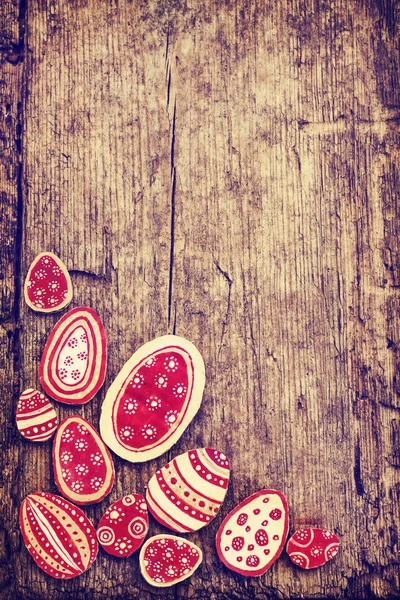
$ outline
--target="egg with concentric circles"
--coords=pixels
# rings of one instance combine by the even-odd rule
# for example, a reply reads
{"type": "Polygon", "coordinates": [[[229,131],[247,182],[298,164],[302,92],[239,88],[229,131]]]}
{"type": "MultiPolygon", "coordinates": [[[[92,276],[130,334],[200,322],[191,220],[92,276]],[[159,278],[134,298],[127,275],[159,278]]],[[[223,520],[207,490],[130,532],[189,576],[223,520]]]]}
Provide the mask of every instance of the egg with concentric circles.
{"type": "Polygon", "coordinates": [[[104,550],[109,554],[117,557],[124,558],[129,556],[135,552],[142,544],[148,532],[149,525],[147,505],[144,497],[140,494],[130,494],[120,499],[114,503],[106,510],[99,523],[97,530],[97,539],[104,550]]]}

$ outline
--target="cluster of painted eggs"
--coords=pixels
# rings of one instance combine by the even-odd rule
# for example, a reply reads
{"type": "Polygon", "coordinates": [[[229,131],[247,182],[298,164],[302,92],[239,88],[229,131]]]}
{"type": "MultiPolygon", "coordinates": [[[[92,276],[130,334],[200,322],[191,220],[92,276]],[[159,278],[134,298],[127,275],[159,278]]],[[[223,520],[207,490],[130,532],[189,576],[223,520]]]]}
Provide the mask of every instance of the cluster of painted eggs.
{"type": "MultiPolygon", "coordinates": [[[[216,449],[198,448],[177,456],[153,475],[148,484],[145,498],[140,494],[130,494],[113,503],[103,514],[96,530],[79,507],[100,502],[111,492],[115,477],[113,461],[108,448],[130,462],[143,462],[162,455],[179,439],[200,407],[205,381],[203,358],[193,344],[179,336],[167,335],[145,344],[128,360],[110,387],[103,403],[100,422],[100,433],[84,418],[76,415],[68,417],[59,424],[55,409],[43,393],[33,389],[26,390],[19,399],[16,416],[17,427],[25,438],[32,441],[47,441],[55,434],[53,445],[53,463],[55,483],[63,497],[43,491],[28,495],[20,507],[20,525],[25,545],[37,564],[52,577],[66,579],[78,576],[93,564],[100,546],[111,555],[126,559],[140,548],[140,568],[145,579],[154,586],[166,587],[190,577],[202,561],[202,550],[188,540],[172,535],[157,535],[144,542],[149,528],[148,511],[164,526],[177,533],[190,533],[208,525],[217,514],[226,496],[230,474],[230,464],[226,456],[216,449]]],[[[107,338],[103,324],[94,309],[78,307],[66,313],[55,325],[46,343],[39,368],[39,380],[46,394],[58,402],[80,406],[92,399],[104,383],[107,358],[107,338]]],[[[288,505],[283,494],[275,490],[262,490],[247,498],[225,517],[217,532],[216,545],[219,558],[230,569],[246,576],[259,576],[266,572],[281,554],[288,535],[288,505]]],[[[53,253],[41,253],[29,269],[25,284],[25,298],[31,309],[43,312],[54,312],[67,306],[72,298],[72,285],[67,269],[53,253]]],[[[334,557],[339,547],[339,539],[329,530],[305,528],[296,532],[287,543],[287,552],[293,563],[305,569],[321,566],[334,557]]]]}

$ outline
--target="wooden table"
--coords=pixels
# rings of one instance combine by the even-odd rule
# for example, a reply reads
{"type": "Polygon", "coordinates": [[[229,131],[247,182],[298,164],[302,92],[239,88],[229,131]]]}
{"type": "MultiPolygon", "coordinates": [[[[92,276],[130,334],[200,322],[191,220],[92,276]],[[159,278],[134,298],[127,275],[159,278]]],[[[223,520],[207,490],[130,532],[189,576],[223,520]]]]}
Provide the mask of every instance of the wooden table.
{"type": "MultiPolygon", "coordinates": [[[[399,598],[400,426],[400,254],[398,238],[400,211],[400,116],[399,55],[400,3],[393,0],[285,0],[212,2],[208,0],[2,0],[0,7],[0,77],[1,309],[1,430],[3,457],[1,479],[1,598],[16,600],[146,600],[153,597],[210,600],[282,598],[399,598]],[[103,395],[122,365],[143,342],[172,331],[193,341],[205,357],[207,380],[202,409],[169,456],[203,445],[216,446],[230,456],[234,472],[224,508],[210,526],[189,537],[204,549],[204,563],[193,577],[174,588],[158,590],[145,584],[139,573],[136,554],[125,562],[100,553],[95,565],[81,577],[66,582],[54,581],[37,568],[23,545],[18,526],[18,507],[26,494],[39,490],[56,491],[52,475],[51,443],[33,445],[23,441],[15,427],[15,409],[20,391],[38,385],[38,365],[47,336],[60,315],[35,315],[24,303],[21,289],[30,262],[42,250],[56,251],[71,271],[75,293],[72,306],[87,305],[96,309],[105,323],[110,343],[107,383],[95,399],[80,409],[58,404],[60,418],[78,412],[97,426],[103,395]],[[299,571],[285,555],[261,578],[245,579],[227,570],[217,559],[213,537],[224,515],[243,498],[265,486],[285,491],[290,505],[291,532],[306,524],[333,529],[343,542],[336,560],[313,572],[299,571]]],[[[166,455],[138,467],[115,457],[117,478],[112,494],[100,505],[85,510],[96,524],[106,506],[127,492],[142,491],[152,473],[168,459],[166,455]]],[[[152,520],[151,533],[164,530],[152,520]]]]}

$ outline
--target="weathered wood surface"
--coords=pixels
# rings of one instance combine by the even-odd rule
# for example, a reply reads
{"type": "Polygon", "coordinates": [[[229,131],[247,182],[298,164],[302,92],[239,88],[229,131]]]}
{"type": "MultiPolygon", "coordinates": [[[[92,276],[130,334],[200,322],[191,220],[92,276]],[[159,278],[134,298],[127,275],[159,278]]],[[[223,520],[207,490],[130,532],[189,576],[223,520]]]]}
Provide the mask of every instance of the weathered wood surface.
{"type": "MultiPolygon", "coordinates": [[[[399,142],[400,107],[399,64],[400,3],[389,0],[287,0],[256,2],[85,0],[4,0],[1,4],[0,152],[1,236],[1,433],[3,456],[0,495],[0,549],[1,599],[23,600],[188,598],[217,600],[271,598],[399,598],[400,436],[400,253],[398,240],[400,207],[399,142]],[[38,384],[37,368],[46,338],[58,315],[35,315],[21,300],[21,283],[32,259],[45,248],[58,253],[72,272],[76,305],[94,306],[103,319],[111,342],[107,383],[97,398],[80,410],[58,405],[61,418],[77,411],[97,425],[104,392],[126,359],[144,341],[173,330],[195,342],[206,360],[207,380],[203,407],[172,453],[203,445],[215,445],[230,455],[234,473],[226,503],[213,525],[189,537],[204,548],[205,562],[191,579],[170,590],[153,590],[140,578],[136,556],[124,562],[100,553],[95,565],[80,578],[67,582],[51,580],[38,569],[23,546],[17,523],[19,504],[28,492],[54,489],[49,444],[31,445],[21,439],[13,422],[19,391],[38,384]],[[308,574],[295,569],[284,555],[263,578],[244,580],[218,563],[213,535],[226,512],[250,493],[268,485],[286,492],[291,509],[291,531],[304,524],[331,527],[343,540],[339,556],[324,568],[308,574]]],[[[165,462],[165,456],[137,467],[115,458],[117,477],[112,494],[99,506],[86,509],[96,523],[105,507],[124,493],[143,490],[152,472],[165,462]]],[[[163,530],[152,520],[153,534],[163,530]]]]}

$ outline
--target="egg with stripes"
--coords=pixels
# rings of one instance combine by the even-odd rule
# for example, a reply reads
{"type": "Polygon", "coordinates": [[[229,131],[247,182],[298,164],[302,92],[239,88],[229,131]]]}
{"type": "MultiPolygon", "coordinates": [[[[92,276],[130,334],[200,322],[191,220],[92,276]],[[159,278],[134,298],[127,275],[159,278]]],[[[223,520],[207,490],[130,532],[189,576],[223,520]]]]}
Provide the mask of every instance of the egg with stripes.
{"type": "Polygon", "coordinates": [[[43,442],[48,440],[52,437],[58,426],[58,419],[57,414],[53,406],[44,394],[34,389],[27,389],[21,395],[18,402],[16,414],[16,421],[17,427],[22,436],[31,441],[43,442]]]}
{"type": "Polygon", "coordinates": [[[218,512],[227,492],[230,474],[230,466],[228,458],[218,450],[210,448],[201,448],[189,451],[176,457],[156,472],[150,480],[147,488],[146,499],[151,514],[163,525],[176,532],[190,532],[198,530],[209,524],[218,512]]]}
{"type": "Polygon", "coordinates": [[[37,492],[27,496],[22,503],[20,509],[20,527],[25,545],[36,563],[44,572],[56,579],[69,579],[79,576],[93,564],[98,552],[98,544],[94,527],[82,510],[57,495],[45,492],[37,492]]]}

